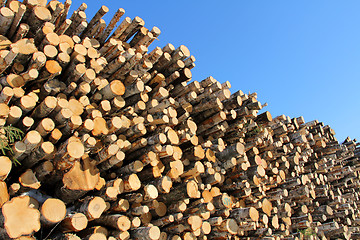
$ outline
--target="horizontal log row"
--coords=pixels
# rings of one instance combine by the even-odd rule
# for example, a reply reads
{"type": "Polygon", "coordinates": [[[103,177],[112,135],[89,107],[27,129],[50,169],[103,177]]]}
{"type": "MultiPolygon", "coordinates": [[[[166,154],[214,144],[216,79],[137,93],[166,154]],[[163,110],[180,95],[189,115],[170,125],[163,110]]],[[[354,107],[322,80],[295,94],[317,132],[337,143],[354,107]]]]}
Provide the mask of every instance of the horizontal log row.
{"type": "MultiPolygon", "coordinates": [[[[0,158],[0,173],[1,239],[243,239],[302,239],[357,238],[360,234],[358,223],[359,149],[356,140],[346,139],[343,144],[338,143],[331,128],[318,121],[305,122],[303,118],[291,118],[283,115],[273,118],[269,112],[259,112],[267,105],[259,103],[256,93],[230,92],[231,84],[227,82],[221,83],[212,77],[199,81],[192,79],[191,69],[195,66],[195,58],[184,45],[175,48],[172,44],[150,50],[150,45],[160,34],[158,27],[146,28],[143,19],[124,17],[125,9],[118,9],[108,25],[102,18],[110,9],[103,5],[89,21],[86,15],[87,4],[83,3],[74,13],[69,13],[71,2],[35,0],[21,2],[7,0],[0,3],[0,127],[14,126],[25,132],[22,140],[13,142],[0,158]]],[[[0,136],[7,143],[6,132],[1,132],[0,136]]]]}

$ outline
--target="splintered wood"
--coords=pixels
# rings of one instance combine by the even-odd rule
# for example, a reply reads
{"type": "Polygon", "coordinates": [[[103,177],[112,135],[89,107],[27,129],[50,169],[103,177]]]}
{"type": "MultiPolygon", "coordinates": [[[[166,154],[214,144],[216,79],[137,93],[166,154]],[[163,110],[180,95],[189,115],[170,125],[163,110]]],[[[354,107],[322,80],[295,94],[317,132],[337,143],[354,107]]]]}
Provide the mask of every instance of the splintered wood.
{"type": "Polygon", "coordinates": [[[359,189],[360,149],[356,140],[347,139],[341,144],[337,141],[333,130],[317,120],[305,123],[303,117],[291,118],[283,115],[273,118],[269,112],[259,112],[266,106],[257,101],[257,93],[230,92],[231,84],[227,82],[221,83],[212,77],[198,81],[192,78],[191,70],[195,65],[195,58],[184,45],[176,47],[169,43],[163,48],[150,46],[162,33],[158,27],[147,28],[143,19],[126,17],[124,8],[110,9],[103,5],[93,16],[87,16],[87,4],[83,3],[73,13],[69,13],[71,1],[28,0],[21,2],[9,0],[0,2],[0,136],[3,143],[10,144],[0,155],[0,239],[122,239],[162,240],[190,239],[360,239],[359,189]],[[11,125],[25,133],[21,140],[11,143],[4,128],[11,125]],[[115,13],[108,24],[102,18],[110,12],[115,13]]]}

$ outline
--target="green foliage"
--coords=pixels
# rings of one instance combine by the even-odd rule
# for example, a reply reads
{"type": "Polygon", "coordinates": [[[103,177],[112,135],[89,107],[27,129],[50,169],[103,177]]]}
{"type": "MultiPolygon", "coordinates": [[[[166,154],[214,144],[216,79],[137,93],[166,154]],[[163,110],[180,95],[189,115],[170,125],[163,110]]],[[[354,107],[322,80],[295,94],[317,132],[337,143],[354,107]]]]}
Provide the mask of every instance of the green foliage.
{"type": "Polygon", "coordinates": [[[19,140],[22,140],[24,133],[19,129],[10,125],[6,126],[0,127],[0,155],[7,156],[16,164],[21,164],[18,160],[14,158],[13,153],[11,147],[12,144],[19,140]]]}

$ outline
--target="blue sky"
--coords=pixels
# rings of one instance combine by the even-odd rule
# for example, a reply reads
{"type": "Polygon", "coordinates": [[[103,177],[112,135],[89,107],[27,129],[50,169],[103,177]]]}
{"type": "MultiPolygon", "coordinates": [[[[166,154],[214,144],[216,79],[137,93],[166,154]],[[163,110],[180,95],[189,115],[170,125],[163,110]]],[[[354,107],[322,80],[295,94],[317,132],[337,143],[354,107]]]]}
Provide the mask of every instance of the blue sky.
{"type": "Polygon", "coordinates": [[[157,40],[150,47],[162,47],[168,43],[172,43],[176,47],[182,44],[187,46],[196,58],[196,67],[192,69],[193,79],[199,81],[211,75],[220,82],[229,81],[232,85],[232,91],[257,92],[259,101],[270,104],[264,110],[270,111],[273,117],[283,114],[293,117],[303,116],[307,122],[316,119],[329,125],[335,130],[337,139],[341,141],[347,137],[360,138],[359,120],[360,116],[359,84],[360,74],[360,1],[340,1],[326,0],[308,1],[288,1],[284,0],[262,1],[170,1],[118,1],[112,0],[100,1],[73,1],[71,13],[83,2],[87,3],[88,8],[85,12],[90,19],[103,4],[110,8],[110,12],[103,19],[108,23],[116,10],[121,7],[126,10],[125,16],[131,17],[140,16],[145,22],[145,27],[150,29],[155,25],[163,31],[157,40]]]}

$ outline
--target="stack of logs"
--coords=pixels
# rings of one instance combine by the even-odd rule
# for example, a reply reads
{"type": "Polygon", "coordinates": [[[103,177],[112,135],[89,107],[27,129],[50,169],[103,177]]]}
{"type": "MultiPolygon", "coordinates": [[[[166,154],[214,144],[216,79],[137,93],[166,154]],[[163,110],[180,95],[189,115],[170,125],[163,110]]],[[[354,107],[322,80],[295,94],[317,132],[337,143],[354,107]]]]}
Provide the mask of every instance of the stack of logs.
{"type": "MultiPolygon", "coordinates": [[[[85,2],[73,13],[69,13],[71,0],[65,2],[40,0],[0,0],[0,127],[13,126],[24,131],[24,138],[10,145],[11,150],[5,150],[0,158],[0,239],[89,239],[93,240],[136,239],[166,240],[191,239],[360,239],[359,185],[360,151],[356,140],[346,139],[342,145],[338,143],[331,128],[318,121],[305,123],[302,117],[292,119],[284,115],[273,118],[269,112],[258,113],[264,106],[257,99],[256,93],[245,94],[241,90],[231,94],[229,82],[220,83],[212,77],[199,81],[193,80],[191,72],[195,59],[184,45],[175,47],[171,44],[148,51],[150,44],[161,34],[157,26],[149,30],[140,17],[121,19],[126,11],[118,9],[108,25],[102,18],[110,9],[103,5],[91,20],[87,22],[85,2]]],[[[5,132],[1,132],[2,142],[7,140],[5,132]]]]}

